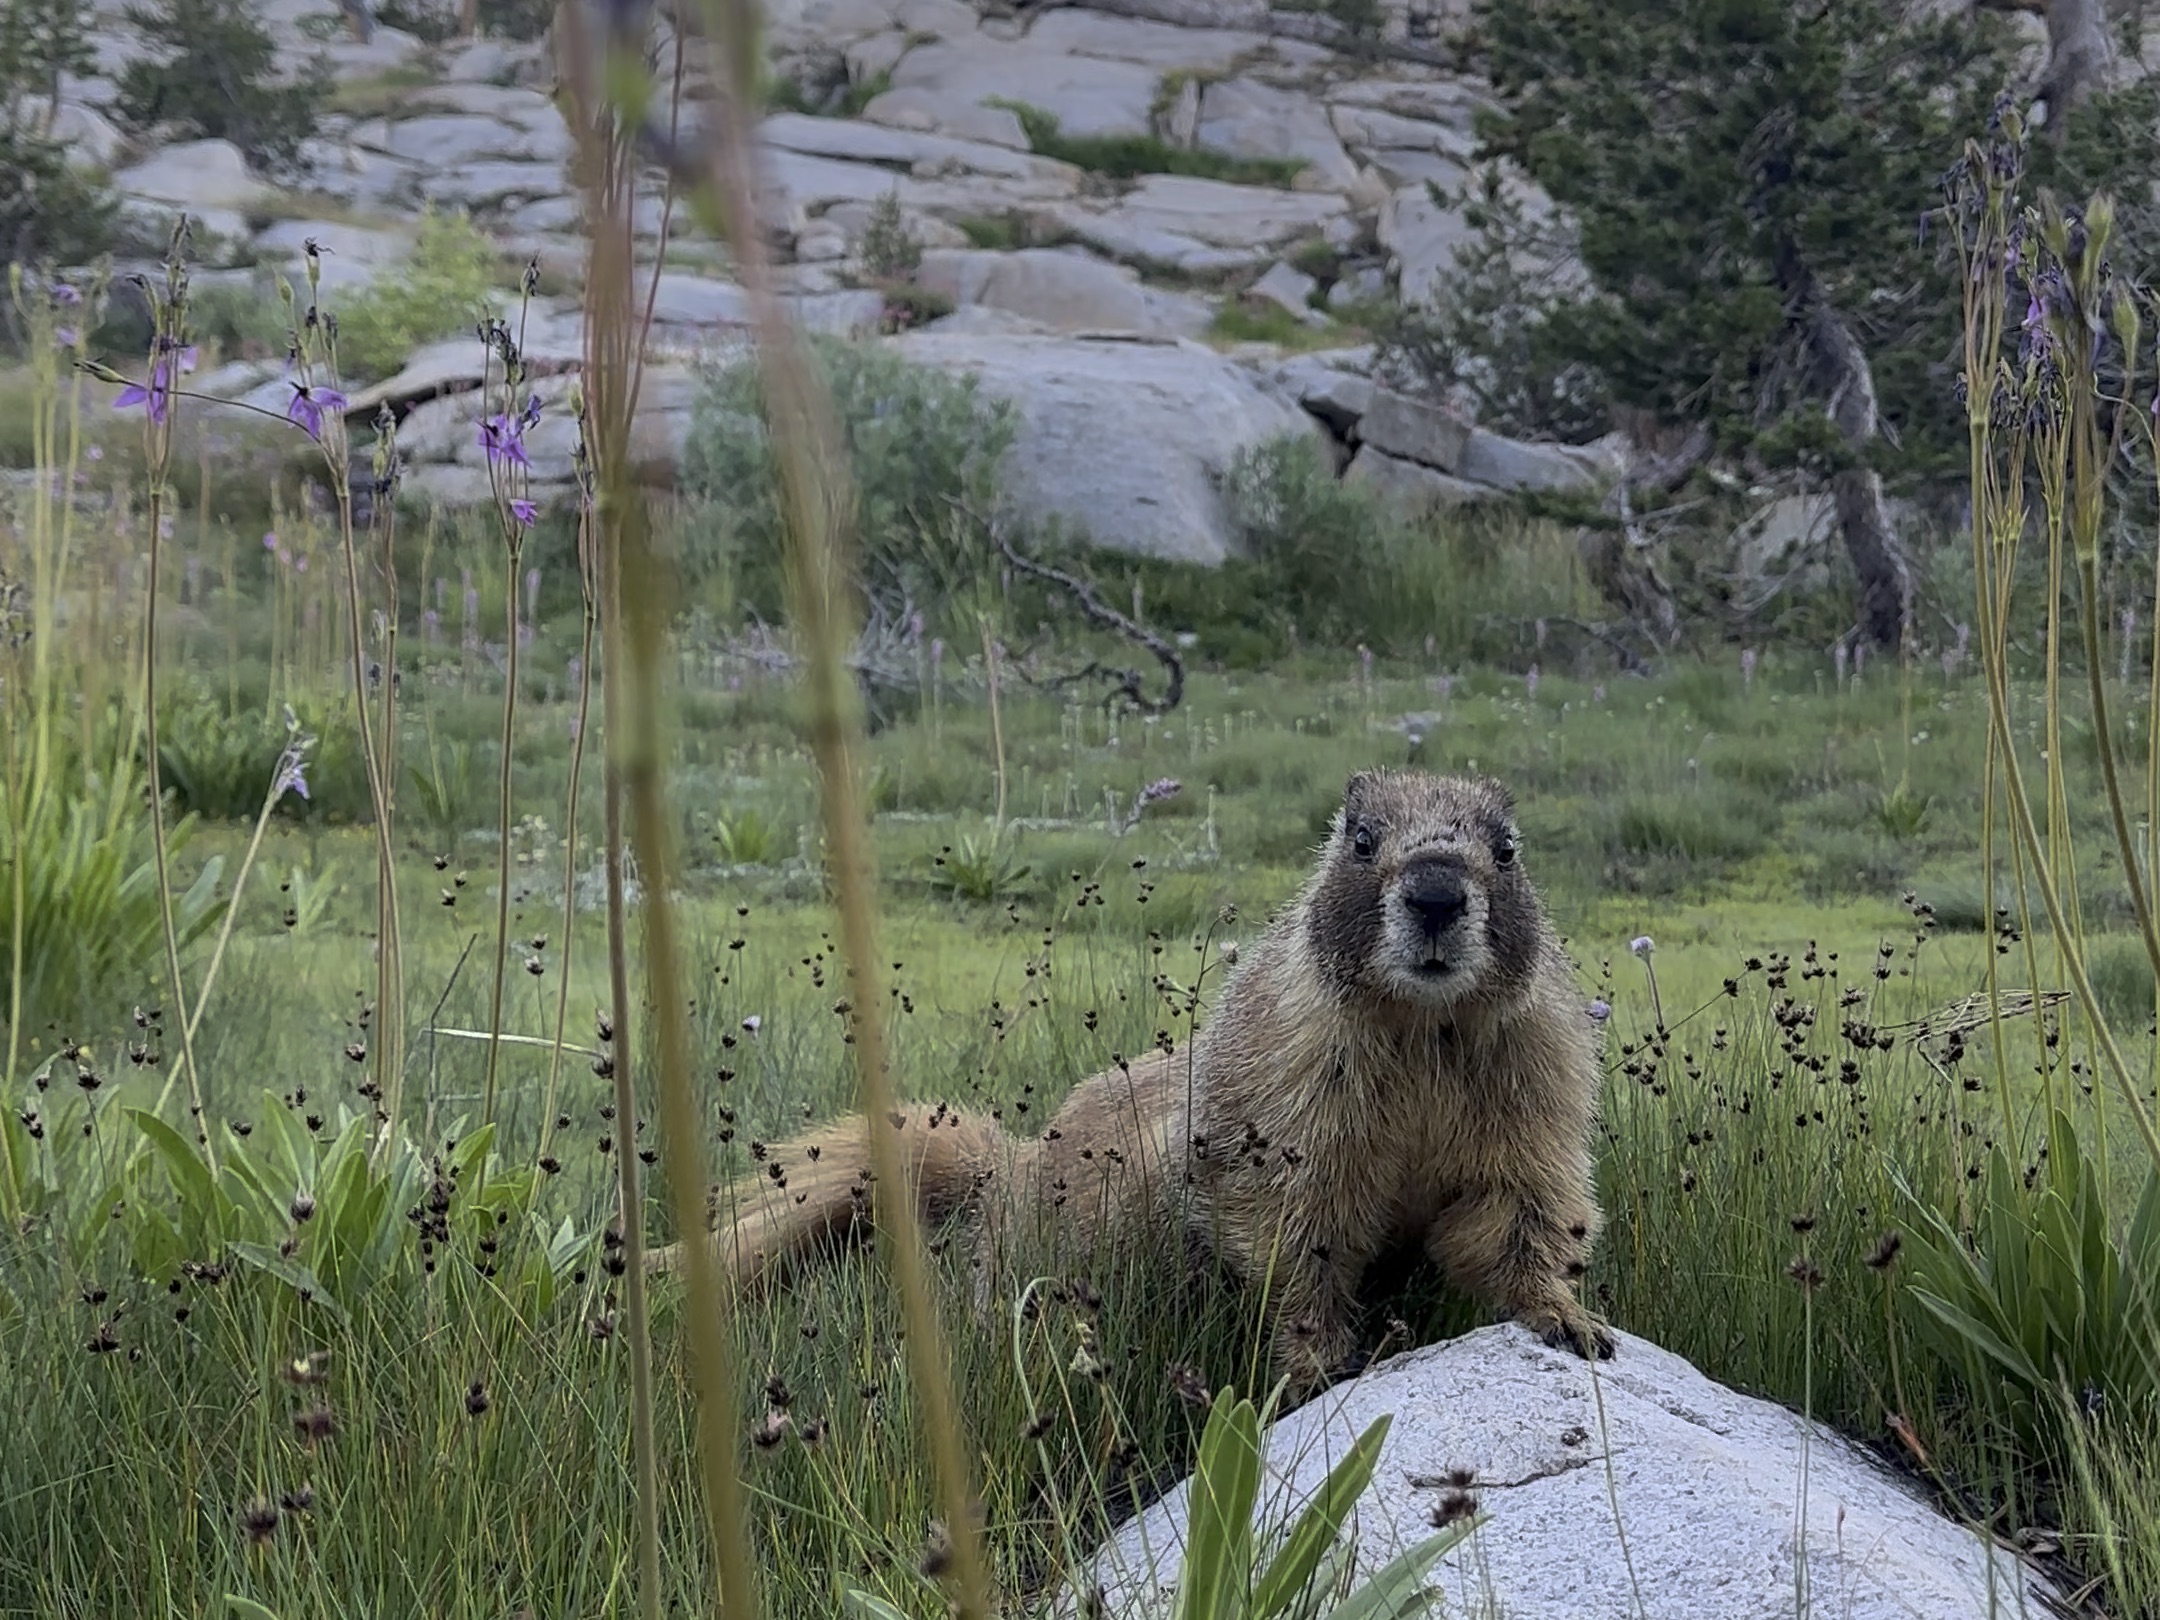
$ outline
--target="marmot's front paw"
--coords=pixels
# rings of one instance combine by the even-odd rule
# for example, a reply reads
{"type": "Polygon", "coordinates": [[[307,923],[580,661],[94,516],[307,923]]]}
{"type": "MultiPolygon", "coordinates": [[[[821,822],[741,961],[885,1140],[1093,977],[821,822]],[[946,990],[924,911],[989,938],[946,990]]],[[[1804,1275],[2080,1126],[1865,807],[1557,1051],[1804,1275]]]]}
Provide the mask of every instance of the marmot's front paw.
{"type": "Polygon", "coordinates": [[[1288,1394],[1300,1399],[1325,1387],[1334,1377],[1343,1375],[1356,1350],[1355,1338],[1346,1325],[1336,1321],[1323,1322],[1307,1317],[1284,1321],[1277,1337],[1277,1371],[1288,1379],[1288,1394]]]}
{"type": "Polygon", "coordinates": [[[1564,1304],[1534,1306],[1520,1313],[1518,1319],[1549,1347],[1568,1350],[1584,1359],[1611,1360],[1615,1349],[1615,1340],[1609,1327],[1595,1316],[1571,1301],[1564,1304]]]}

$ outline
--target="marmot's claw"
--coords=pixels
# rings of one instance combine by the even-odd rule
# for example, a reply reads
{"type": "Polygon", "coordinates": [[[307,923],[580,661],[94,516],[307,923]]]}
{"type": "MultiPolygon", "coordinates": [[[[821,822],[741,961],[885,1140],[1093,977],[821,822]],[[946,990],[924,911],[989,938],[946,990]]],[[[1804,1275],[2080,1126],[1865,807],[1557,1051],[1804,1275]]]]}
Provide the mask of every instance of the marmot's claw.
{"type": "Polygon", "coordinates": [[[1585,1313],[1538,1312],[1526,1321],[1547,1347],[1566,1350],[1584,1359],[1611,1360],[1615,1351],[1615,1340],[1609,1327],[1598,1319],[1585,1313]]]}

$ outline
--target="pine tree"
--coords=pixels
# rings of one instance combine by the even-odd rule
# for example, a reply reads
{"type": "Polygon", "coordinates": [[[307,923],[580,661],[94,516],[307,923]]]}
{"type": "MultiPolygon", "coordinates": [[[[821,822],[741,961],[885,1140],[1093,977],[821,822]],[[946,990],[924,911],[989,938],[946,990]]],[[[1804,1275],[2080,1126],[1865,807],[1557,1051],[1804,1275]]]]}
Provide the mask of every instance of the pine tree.
{"type": "MultiPolygon", "coordinates": [[[[2019,77],[2015,39],[1999,15],[1954,15],[1884,0],[1487,0],[1480,14],[1485,65],[1501,104],[1483,131],[1488,152],[1526,171],[1571,219],[1588,290],[1557,296],[1538,321],[1538,352],[1568,357],[1606,410],[1707,427],[1704,453],[1778,468],[1807,467],[1826,480],[1861,588],[1861,626],[1881,645],[1897,643],[1910,605],[1909,567],[1884,503],[1884,476],[1906,484],[1962,476],[1965,423],[1957,396],[1959,293],[1954,260],[1923,219],[1941,200],[1940,181],[2019,77]]],[[[2036,179],[2078,198],[2104,184],[2126,194],[2156,155],[2150,92],[2090,92],[2035,162],[2036,179]]]]}
{"type": "Polygon", "coordinates": [[[278,79],[275,43],[247,0],[156,0],[155,5],[131,5],[125,15],[154,47],[162,47],[163,61],[131,61],[121,78],[119,104],[123,117],[139,128],[171,123],[196,136],[229,140],[253,160],[273,168],[297,168],[300,145],[313,134],[321,103],[331,87],[328,65],[318,56],[296,80],[278,79]]]}

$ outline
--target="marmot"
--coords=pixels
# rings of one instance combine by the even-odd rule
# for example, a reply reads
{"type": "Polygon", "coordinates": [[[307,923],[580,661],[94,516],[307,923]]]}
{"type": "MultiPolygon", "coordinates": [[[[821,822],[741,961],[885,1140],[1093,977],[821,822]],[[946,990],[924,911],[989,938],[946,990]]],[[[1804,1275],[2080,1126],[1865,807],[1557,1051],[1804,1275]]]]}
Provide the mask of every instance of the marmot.
{"type": "MultiPolygon", "coordinates": [[[[995,1290],[999,1254],[1028,1213],[1049,1214],[1061,1236],[1086,1242],[1175,1225],[1269,1294],[1277,1368],[1301,1392],[1326,1379],[1352,1352],[1351,1308],[1365,1266],[1396,1240],[1418,1239],[1451,1281],[1520,1319],[1548,1343],[1609,1357],[1612,1336],[1575,1296],[1597,1225],[1591,1152],[1600,1034],[1523,867],[1510,794],[1498,781],[1371,770],[1352,776],[1311,878],[1235,968],[1215,1011],[1183,1053],[1153,1055],[1083,1080],[1037,1139],[1016,1139],[987,1117],[914,1105],[900,1127],[908,1170],[926,1219],[972,1209],[983,1286],[995,1290]]],[[[867,1136],[859,1119],[778,1148],[721,1245],[729,1273],[746,1285],[871,1222],[867,1136]]]]}

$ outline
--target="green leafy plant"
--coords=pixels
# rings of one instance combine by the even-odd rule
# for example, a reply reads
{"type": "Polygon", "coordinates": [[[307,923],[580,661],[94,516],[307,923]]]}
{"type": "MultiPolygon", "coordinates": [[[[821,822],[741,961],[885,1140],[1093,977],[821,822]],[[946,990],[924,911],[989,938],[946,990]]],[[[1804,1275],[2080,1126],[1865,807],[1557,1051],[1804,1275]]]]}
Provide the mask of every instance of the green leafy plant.
{"type": "MultiPolygon", "coordinates": [[[[323,1140],[282,1097],[266,1095],[258,1112],[260,1129],[244,1138],[229,1132],[214,1171],[196,1146],[146,1109],[127,1111],[174,1196],[131,1201],[121,1217],[132,1264],[141,1276],[176,1274],[183,1265],[226,1257],[279,1282],[342,1324],[364,1294],[421,1258],[413,1241],[411,1210],[429,1213],[438,1240],[496,1243],[498,1227],[530,1207],[532,1168],[506,1169],[493,1152],[493,1126],[455,1135],[455,1147],[433,1161],[408,1142],[378,1165],[370,1161],[372,1119],[344,1109],[335,1134],[323,1140]]],[[[540,1229],[519,1273],[499,1281],[524,1310],[545,1311],[590,1241],[566,1218],[554,1229],[540,1229]]],[[[110,1220],[103,1199],[91,1201],[91,1217],[110,1220]]]]}
{"type": "MultiPolygon", "coordinates": [[[[976,608],[987,605],[995,592],[994,554],[983,520],[994,506],[996,469],[1013,436],[1011,405],[983,397],[974,381],[913,364],[888,350],[826,339],[809,345],[831,397],[853,477],[860,583],[867,596],[896,617],[915,610],[934,623],[965,626],[972,637],[976,608]]],[[[699,399],[681,474],[684,488],[703,499],[698,521],[687,526],[677,565],[692,586],[730,576],[744,608],[774,618],[784,612],[786,592],[777,472],[755,365],[741,360],[711,372],[699,399]]]]}
{"type": "Polygon", "coordinates": [[[2052,1119],[2045,1162],[2030,1190],[2002,1145],[1991,1150],[1969,1229],[1961,1230],[1951,1214],[1906,1192],[1920,1222],[1909,1247],[1909,1291],[1922,1326],[1965,1371],[1971,1385],[2002,1412],[2029,1444],[2042,1444],[2073,1414],[2112,1409],[2149,1416],[2160,1393],[2160,1171],[2149,1171],[2128,1225],[2117,1230],[2098,1166],[2083,1153],[2070,1118],[2058,1111],[2052,1119]]]}
{"type": "Polygon", "coordinates": [[[1426,1607],[1425,1572],[1483,1521],[1473,1515],[1412,1546],[1345,1596],[1327,1602],[1330,1587],[1341,1578],[1342,1524],[1371,1479],[1391,1420],[1383,1416],[1368,1427],[1331,1471],[1315,1496],[1262,1561],[1252,1525],[1261,1472],[1262,1415],[1251,1401],[1226,1388],[1213,1399],[1190,1486],[1187,1543],[1171,1612],[1176,1620],[1272,1620],[1292,1614],[1314,1620],[1398,1620],[1426,1607]]]}
{"type": "Polygon", "coordinates": [[[928,869],[931,885],[957,898],[987,904],[1024,894],[1032,869],[1019,859],[1015,839],[1002,828],[983,837],[964,834],[929,858],[928,869]]]}
{"type": "Polygon", "coordinates": [[[138,130],[173,124],[193,136],[229,140],[251,159],[275,169],[297,169],[302,144],[312,137],[332,83],[327,61],[317,56],[295,79],[278,79],[276,45],[249,0],[159,0],[128,6],[126,17],[152,47],[153,56],[129,62],[120,77],[118,106],[123,117],[138,130]]]}
{"type": "Polygon", "coordinates": [[[1933,801],[1930,796],[1916,792],[1907,782],[1901,782],[1879,796],[1875,806],[1876,816],[1884,831],[1894,838],[1908,840],[1918,837],[1926,827],[1933,801]]]}
{"type": "MultiPolygon", "coordinates": [[[[108,1016],[114,995],[139,993],[153,974],[164,944],[154,865],[143,852],[141,834],[133,825],[113,825],[104,813],[106,793],[90,798],[22,790],[10,795],[8,813],[0,819],[0,871],[20,870],[21,914],[17,915],[18,884],[0,882],[0,984],[21,973],[24,1027],[71,1026],[80,1018],[108,1016]]],[[[173,904],[180,944],[190,944],[215,924],[222,857],[212,857],[173,904]]],[[[124,802],[139,802],[143,782],[138,772],[117,773],[112,790],[124,802]]],[[[194,824],[183,818],[170,831],[170,850],[179,852],[194,824]]]]}
{"type": "Polygon", "coordinates": [[[311,872],[293,865],[282,880],[266,868],[261,873],[261,880],[270,886],[279,907],[281,924],[290,932],[304,935],[318,928],[338,890],[334,871],[311,872]]]}
{"type": "Polygon", "coordinates": [[[794,842],[793,836],[780,820],[753,807],[731,810],[723,808],[715,813],[712,840],[724,862],[738,866],[765,866],[774,864],[784,850],[794,842]]]}
{"type": "Polygon", "coordinates": [[[474,824],[473,808],[479,788],[472,743],[461,738],[439,746],[431,733],[425,769],[415,762],[407,770],[421,817],[445,848],[453,846],[474,824]]]}
{"type": "Polygon", "coordinates": [[[488,237],[461,211],[428,210],[420,219],[411,257],[396,275],[378,277],[340,307],[337,352],[341,372],[351,380],[373,380],[393,374],[416,347],[473,328],[481,318],[499,313],[499,255],[488,237]]]}

